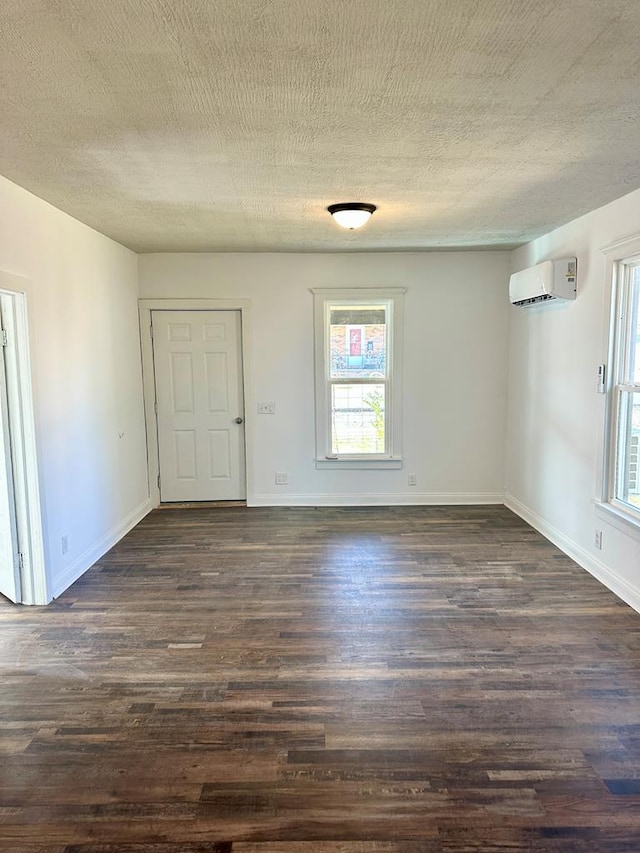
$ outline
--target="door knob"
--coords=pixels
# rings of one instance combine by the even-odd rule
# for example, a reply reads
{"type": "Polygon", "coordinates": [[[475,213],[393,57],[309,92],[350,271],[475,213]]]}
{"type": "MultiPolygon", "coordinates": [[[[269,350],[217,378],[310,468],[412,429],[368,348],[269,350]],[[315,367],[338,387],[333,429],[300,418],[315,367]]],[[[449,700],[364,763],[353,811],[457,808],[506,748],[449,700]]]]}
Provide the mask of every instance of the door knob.
{"type": "Polygon", "coordinates": [[[244,421],[245,420],[241,417],[236,417],[234,420],[235,423],[239,425],[243,423],[244,421]]]}

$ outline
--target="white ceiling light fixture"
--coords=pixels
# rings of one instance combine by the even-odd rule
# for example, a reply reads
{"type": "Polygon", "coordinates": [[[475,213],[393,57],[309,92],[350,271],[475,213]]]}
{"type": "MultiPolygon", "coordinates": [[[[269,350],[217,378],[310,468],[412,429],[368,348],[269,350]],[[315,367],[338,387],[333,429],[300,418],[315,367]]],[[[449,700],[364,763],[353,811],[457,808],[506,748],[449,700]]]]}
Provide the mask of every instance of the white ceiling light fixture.
{"type": "Polygon", "coordinates": [[[377,208],[374,204],[351,202],[349,203],[339,203],[329,205],[327,209],[337,224],[346,229],[353,230],[361,227],[366,223],[377,208]]]}

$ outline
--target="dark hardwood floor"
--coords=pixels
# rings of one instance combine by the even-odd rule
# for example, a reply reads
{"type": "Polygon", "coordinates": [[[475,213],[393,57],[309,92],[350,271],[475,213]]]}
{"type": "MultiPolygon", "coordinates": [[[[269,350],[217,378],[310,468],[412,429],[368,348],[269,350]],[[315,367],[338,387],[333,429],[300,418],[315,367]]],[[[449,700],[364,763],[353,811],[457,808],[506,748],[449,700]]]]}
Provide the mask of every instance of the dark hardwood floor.
{"type": "Polygon", "coordinates": [[[0,850],[17,853],[448,853],[640,851],[640,617],[503,507],[398,507],[367,509],[182,509],[154,512],[55,603],[46,608],[16,607],[0,601],[0,850]]]}

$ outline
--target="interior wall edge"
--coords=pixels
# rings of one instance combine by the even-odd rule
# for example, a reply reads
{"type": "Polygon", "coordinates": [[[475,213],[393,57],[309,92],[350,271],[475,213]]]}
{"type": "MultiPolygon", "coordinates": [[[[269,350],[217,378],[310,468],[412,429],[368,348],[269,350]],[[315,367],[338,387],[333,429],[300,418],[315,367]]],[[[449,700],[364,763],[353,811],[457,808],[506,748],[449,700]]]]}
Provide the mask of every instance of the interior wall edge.
{"type": "Polygon", "coordinates": [[[595,558],[578,544],[525,505],[512,495],[507,492],[504,502],[505,506],[512,511],[540,533],[620,599],[640,614],[640,587],[631,584],[603,563],[595,558]]]}
{"type": "Polygon", "coordinates": [[[58,597],[64,592],[87,571],[108,551],[114,546],[155,508],[155,503],[151,498],[147,498],[116,525],[81,554],[65,569],[64,573],[56,577],[52,592],[52,600],[58,597]]]}

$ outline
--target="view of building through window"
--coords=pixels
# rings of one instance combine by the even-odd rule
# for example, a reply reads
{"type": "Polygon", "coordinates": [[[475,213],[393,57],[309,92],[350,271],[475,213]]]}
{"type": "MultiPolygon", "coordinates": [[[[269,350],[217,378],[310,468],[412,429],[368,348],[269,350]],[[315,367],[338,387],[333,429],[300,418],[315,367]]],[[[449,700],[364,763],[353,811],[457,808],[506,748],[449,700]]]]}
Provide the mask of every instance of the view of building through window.
{"type": "Polygon", "coordinates": [[[387,362],[387,332],[386,305],[346,306],[330,306],[329,341],[329,379],[331,386],[331,452],[338,455],[363,454],[384,454],[386,449],[385,418],[387,362]]]}

